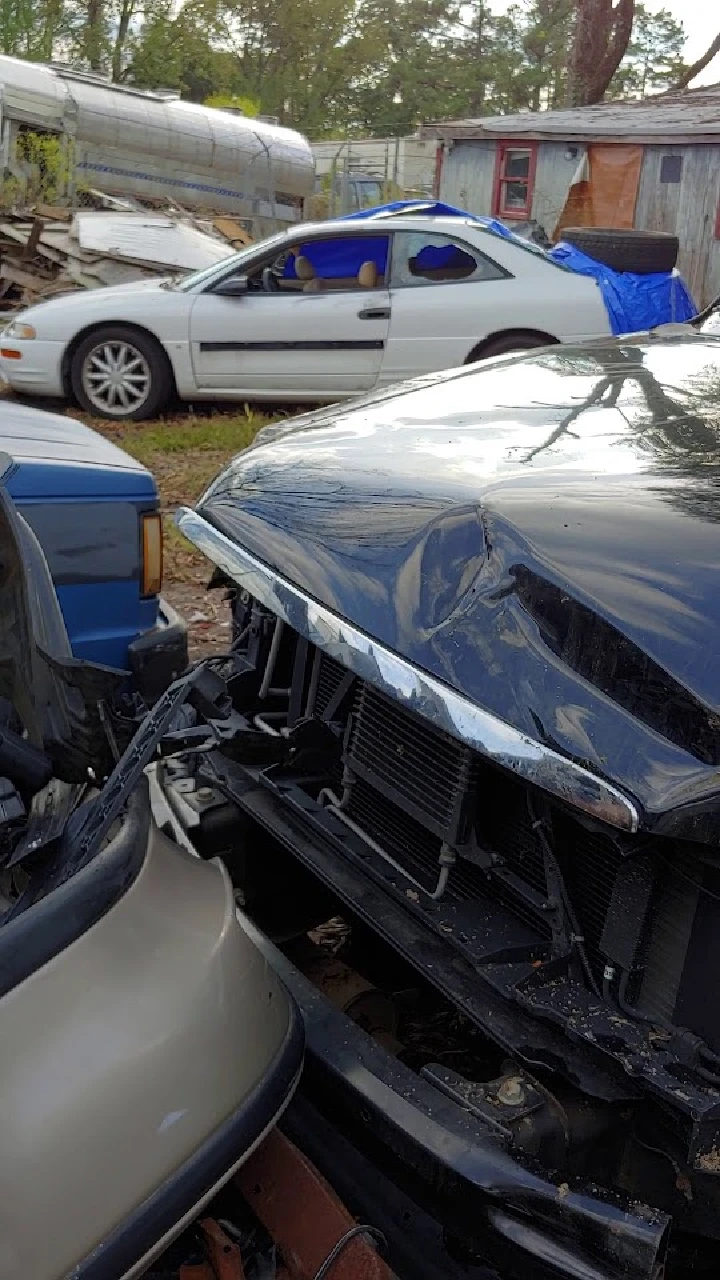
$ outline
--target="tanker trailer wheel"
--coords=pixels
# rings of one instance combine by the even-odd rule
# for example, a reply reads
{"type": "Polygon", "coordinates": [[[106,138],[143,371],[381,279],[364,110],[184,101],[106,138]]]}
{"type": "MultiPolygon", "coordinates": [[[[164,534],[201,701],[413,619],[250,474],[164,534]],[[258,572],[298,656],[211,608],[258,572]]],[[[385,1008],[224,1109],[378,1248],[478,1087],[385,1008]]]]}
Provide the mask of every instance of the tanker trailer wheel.
{"type": "Polygon", "coordinates": [[[126,325],[104,325],[95,329],[84,338],[72,356],[70,373],[73,392],[81,407],[91,414],[109,419],[137,421],[155,417],[167,404],[173,389],[173,379],[168,357],[159,343],[149,335],[126,325]]]}

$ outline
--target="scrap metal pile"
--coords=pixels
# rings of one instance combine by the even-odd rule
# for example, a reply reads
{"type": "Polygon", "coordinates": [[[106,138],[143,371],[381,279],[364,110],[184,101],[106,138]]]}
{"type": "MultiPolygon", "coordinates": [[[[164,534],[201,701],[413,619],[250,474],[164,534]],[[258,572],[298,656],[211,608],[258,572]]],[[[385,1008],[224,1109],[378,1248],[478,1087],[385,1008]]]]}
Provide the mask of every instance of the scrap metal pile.
{"type": "Polygon", "coordinates": [[[241,221],[228,216],[199,218],[172,204],[160,209],[142,209],[137,203],[115,199],[99,193],[89,193],[96,207],[76,210],[39,204],[34,208],[0,216],[0,311],[10,312],[58,294],[81,288],[94,288],[206,268],[252,240],[241,221]]]}

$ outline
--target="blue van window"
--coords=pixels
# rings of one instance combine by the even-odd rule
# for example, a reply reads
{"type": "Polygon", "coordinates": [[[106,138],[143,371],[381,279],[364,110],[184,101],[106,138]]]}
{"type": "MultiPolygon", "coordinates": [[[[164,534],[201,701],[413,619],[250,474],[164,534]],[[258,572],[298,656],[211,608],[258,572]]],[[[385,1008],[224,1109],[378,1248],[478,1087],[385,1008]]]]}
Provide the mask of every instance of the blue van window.
{"type": "Polygon", "coordinates": [[[138,510],[131,502],[112,502],[87,503],[20,503],[21,510],[43,547],[53,579],[58,586],[82,583],[139,579],[140,573],[140,546],[138,510]]]}

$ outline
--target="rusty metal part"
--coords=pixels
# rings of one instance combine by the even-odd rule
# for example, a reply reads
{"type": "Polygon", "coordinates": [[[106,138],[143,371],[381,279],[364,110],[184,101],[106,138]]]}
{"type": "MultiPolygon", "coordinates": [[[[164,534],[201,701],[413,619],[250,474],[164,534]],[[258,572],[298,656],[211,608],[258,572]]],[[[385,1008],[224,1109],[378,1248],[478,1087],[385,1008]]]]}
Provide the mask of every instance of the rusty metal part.
{"type": "Polygon", "coordinates": [[[199,1226],[205,1238],[207,1252],[211,1263],[214,1280],[245,1280],[245,1274],[241,1252],[238,1244],[234,1242],[215,1219],[205,1218],[200,1221],[199,1226]]]}
{"type": "Polygon", "coordinates": [[[301,966],[305,974],[334,1006],[344,1012],[359,1026],[391,1052],[396,1053],[403,1047],[397,1038],[398,1022],[398,1011],[392,999],[365,979],[362,975],[332,954],[324,953],[318,947],[318,953],[310,958],[301,966]]]}
{"type": "MultiPolygon", "coordinates": [[[[274,1240],[280,1252],[290,1280],[312,1280],[336,1244],[356,1223],[352,1216],[311,1163],[285,1136],[275,1128],[236,1175],[236,1183],[256,1215],[274,1240]]],[[[349,1242],[332,1267],[331,1280],[393,1280],[393,1273],[365,1237],[358,1236],[349,1242]]]]}

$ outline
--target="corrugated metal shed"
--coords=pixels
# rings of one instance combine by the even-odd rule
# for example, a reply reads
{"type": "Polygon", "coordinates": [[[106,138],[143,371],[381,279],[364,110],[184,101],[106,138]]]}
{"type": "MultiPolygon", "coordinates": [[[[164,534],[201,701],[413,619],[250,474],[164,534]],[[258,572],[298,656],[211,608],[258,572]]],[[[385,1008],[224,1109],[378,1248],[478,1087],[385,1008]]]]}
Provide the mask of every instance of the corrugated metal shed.
{"type": "Polygon", "coordinates": [[[664,94],[637,101],[608,102],[582,108],[456,120],[427,124],[421,131],[422,136],[450,140],[514,138],[549,140],[607,142],[630,141],[637,144],[650,143],[717,143],[720,139],[720,83],[677,93],[664,94]]]}

